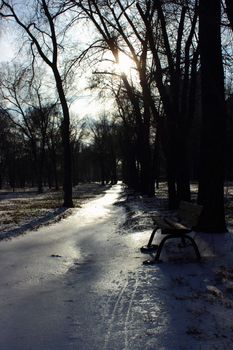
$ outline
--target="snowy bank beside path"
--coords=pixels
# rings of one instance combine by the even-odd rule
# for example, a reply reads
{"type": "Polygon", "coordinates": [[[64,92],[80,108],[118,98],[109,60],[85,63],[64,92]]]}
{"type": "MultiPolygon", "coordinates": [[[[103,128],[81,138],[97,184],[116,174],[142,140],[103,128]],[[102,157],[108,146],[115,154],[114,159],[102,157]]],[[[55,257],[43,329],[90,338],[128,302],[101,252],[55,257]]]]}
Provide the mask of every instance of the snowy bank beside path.
{"type": "Polygon", "coordinates": [[[153,211],[149,204],[133,198],[125,201],[122,185],[118,184],[109,189],[105,195],[87,203],[81,208],[75,209],[71,216],[47,227],[42,227],[36,232],[8,241],[0,242],[1,287],[0,292],[0,349],[7,350],[104,350],[138,350],[231,349],[233,342],[233,311],[232,285],[233,279],[232,248],[233,244],[231,234],[210,236],[202,234],[196,237],[203,257],[202,262],[196,262],[192,251],[179,251],[175,244],[168,244],[162,257],[165,262],[152,266],[143,266],[142,261],[148,258],[140,253],[139,248],[146,243],[151,230],[148,212],[153,211]],[[133,217],[136,217],[137,225],[134,225],[133,217]]]}

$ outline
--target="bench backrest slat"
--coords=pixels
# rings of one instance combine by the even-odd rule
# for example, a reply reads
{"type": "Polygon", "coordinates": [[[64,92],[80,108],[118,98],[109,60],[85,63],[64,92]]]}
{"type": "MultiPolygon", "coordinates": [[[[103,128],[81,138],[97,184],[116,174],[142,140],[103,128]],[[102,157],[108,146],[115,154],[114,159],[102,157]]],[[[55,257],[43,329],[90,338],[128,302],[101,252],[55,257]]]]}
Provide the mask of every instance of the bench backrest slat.
{"type": "Polygon", "coordinates": [[[184,201],[181,201],[179,207],[178,211],[178,215],[182,223],[186,224],[188,227],[192,227],[196,225],[197,223],[203,208],[201,205],[199,205],[192,203],[184,201]]]}

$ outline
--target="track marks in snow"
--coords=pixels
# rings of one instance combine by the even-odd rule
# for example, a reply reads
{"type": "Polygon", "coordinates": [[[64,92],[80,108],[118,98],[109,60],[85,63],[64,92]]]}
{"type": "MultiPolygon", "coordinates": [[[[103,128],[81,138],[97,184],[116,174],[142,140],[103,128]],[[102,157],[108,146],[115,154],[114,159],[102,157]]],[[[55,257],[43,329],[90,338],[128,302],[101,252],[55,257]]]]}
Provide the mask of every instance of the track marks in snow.
{"type": "MultiPolygon", "coordinates": [[[[127,281],[121,289],[117,297],[117,299],[114,306],[111,317],[109,323],[108,329],[105,337],[104,350],[106,350],[109,343],[109,342],[112,332],[113,327],[115,324],[116,313],[118,309],[120,303],[123,295],[128,285],[128,279],[127,281]]],[[[109,303],[113,302],[112,301],[112,295],[109,299],[109,303]]]]}
{"type": "Polygon", "coordinates": [[[138,282],[138,276],[136,276],[135,281],[132,292],[128,307],[127,309],[125,321],[125,349],[128,349],[129,339],[129,334],[130,318],[133,302],[135,298],[136,290],[137,292],[138,282]]]}
{"type": "Polygon", "coordinates": [[[138,285],[138,276],[136,275],[130,282],[128,276],[125,284],[121,288],[114,302],[114,295],[110,296],[107,303],[110,307],[113,306],[113,309],[108,324],[103,349],[105,350],[109,349],[109,345],[111,344],[114,337],[114,333],[118,331],[123,335],[119,338],[124,344],[123,350],[127,350],[129,347],[129,329],[131,322],[131,318],[132,308],[136,293],[138,285]]]}

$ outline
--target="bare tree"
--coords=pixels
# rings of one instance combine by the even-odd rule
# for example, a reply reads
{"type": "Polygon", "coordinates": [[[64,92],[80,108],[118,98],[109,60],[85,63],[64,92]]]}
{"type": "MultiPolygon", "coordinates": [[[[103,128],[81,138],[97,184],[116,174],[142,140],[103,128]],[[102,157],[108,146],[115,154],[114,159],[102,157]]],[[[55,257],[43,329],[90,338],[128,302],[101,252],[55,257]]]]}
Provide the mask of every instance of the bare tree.
{"type": "Polygon", "coordinates": [[[176,207],[181,199],[190,200],[189,169],[189,134],[195,108],[195,92],[199,52],[196,32],[197,24],[197,1],[184,1],[180,2],[174,1],[146,1],[138,3],[118,0],[102,2],[86,0],[80,1],[72,1],[92,22],[102,38],[102,49],[111,51],[114,62],[118,63],[122,53],[126,54],[131,58],[135,65],[134,69],[137,73],[137,78],[133,81],[125,74],[121,74],[122,85],[132,106],[135,120],[137,159],[139,163],[141,190],[144,194],[153,194],[158,144],[162,143],[167,162],[167,170],[169,190],[169,199],[170,207],[176,207]],[[160,95],[163,106],[162,114],[158,102],[160,95]]]}
{"type": "Polygon", "coordinates": [[[173,1],[163,2],[159,0],[155,2],[146,1],[144,5],[138,2],[137,7],[145,26],[150,48],[156,69],[155,70],[154,78],[161,97],[165,116],[165,120],[158,119],[158,128],[167,162],[167,170],[169,197],[169,201],[170,207],[176,207],[181,199],[186,200],[190,200],[188,141],[191,123],[194,115],[196,74],[199,50],[195,39],[195,35],[197,20],[197,1],[190,3],[190,7],[187,6],[187,2],[175,2],[173,1]],[[174,33],[176,33],[176,42],[174,42],[174,33]]]}
{"type": "Polygon", "coordinates": [[[149,55],[148,44],[148,38],[144,35],[145,33],[140,19],[138,15],[134,3],[119,1],[100,2],[87,0],[88,1],[71,1],[78,6],[76,8],[88,17],[94,25],[100,38],[102,38],[102,52],[110,51],[112,55],[112,61],[116,66],[120,61],[121,55],[123,54],[131,58],[134,63],[134,72],[137,77],[134,80],[123,71],[119,75],[119,77],[133,109],[133,114],[135,118],[137,142],[137,154],[139,166],[139,179],[140,189],[143,194],[154,195],[153,156],[154,151],[153,148],[154,143],[153,139],[156,134],[151,132],[151,121],[155,119],[158,115],[153,98],[150,87],[151,56],[149,55]]]}
{"type": "Polygon", "coordinates": [[[70,142],[70,118],[68,105],[65,92],[64,83],[59,63],[59,50],[61,47],[57,27],[58,20],[65,10],[64,7],[57,6],[55,1],[38,0],[36,4],[35,12],[32,18],[28,15],[23,17],[22,13],[16,3],[13,5],[11,1],[1,0],[1,8],[0,17],[8,19],[13,19],[18,26],[26,33],[30,43],[33,60],[35,57],[35,51],[52,71],[63,114],[62,132],[64,164],[64,183],[63,187],[64,191],[64,199],[63,206],[68,207],[73,207],[72,194],[72,172],[70,142]]]}
{"type": "Polygon", "coordinates": [[[42,80],[36,80],[34,77],[33,86],[31,83],[29,70],[15,65],[11,67],[4,65],[2,75],[0,93],[2,100],[2,105],[8,113],[6,114],[11,123],[17,127],[24,135],[29,142],[34,162],[34,170],[37,177],[38,191],[39,193],[43,192],[43,186],[42,184],[44,167],[45,153],[45,148],[48,136],[48,127],[51,122],[52,114],[56,113],[56,102],[49,102],[43,95],[41,87],[42,87],[42,80]]]}

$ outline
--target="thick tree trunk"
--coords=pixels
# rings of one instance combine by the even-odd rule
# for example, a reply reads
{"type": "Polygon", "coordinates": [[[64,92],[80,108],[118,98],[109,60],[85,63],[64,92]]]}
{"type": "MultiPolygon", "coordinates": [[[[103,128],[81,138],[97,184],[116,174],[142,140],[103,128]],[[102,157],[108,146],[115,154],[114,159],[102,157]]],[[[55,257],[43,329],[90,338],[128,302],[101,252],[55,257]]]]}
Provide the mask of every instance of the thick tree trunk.
{"type": "Polygon", "coordinates": [[[53,70],[59,96],[63,113],[62,131],[63,151],[63,166],[64,180],[63,184],[64,198],[63,207],[73,207],[72,192],[72,161],[70,143],[70,122],[69,111],[63,87],[61,78],[59,72],[54,68],[53,70]]]}
{"type": "Polygon", "coordinates": [[[58,172],[57,167],[57,156],[54,143],[54,141],[52,138],[51,153],[52,169],[53,170],[54,182],[55,190],[59,190],[58,172]]]}
{"type": "Polygon", "coordinates": [[[147,150],[144,155],[144,159],[142,159],[141,164],[140,182],[141,192],[144,195],[146,195],[150,197],[153,197],[155,193],[155,178],[152,173],[152,161],[150,156],[151,150],[147,150]]]}
{"type": "Polygon", "coordinates": [[[220,0],[200,0],[200,32],[199,32],[201,63],[201,78],[202,100],[202,131],[199,188],[199,201],[204,207],[197,229],[201,231],[212,232],[226,232],[226,227],[224,209],[224,156],[226,128],[226,114],[224,94],[224,78],[221,49],[220,19],[221,13],[221,4],[220,0]]]}
{"type": "Polygon", "coordinates": [[[172,172],[168,171],[170,170],[168,168],[167,174],[168,192],[168,206],[170,210],[172,210],[177,209],[178,205],[176,189],[176,185],[174,176],[173,176],[172,172]]]}
{"type": "Polygon", "coordinates": [[[126,153],[124,156],[122,171],[123,179],[124,181],[129,187],[130,188],[136,191],[139,191],[139,184],[138,171],[136,165],[135,157],[135,153],[133,149],[132,151],[132,145],[128,145],[128,147],[126,147],[126,153]]]}
{"type": "Polygon", "coordinates": [[[142,130],[144,131],[143,135],[141,139],[141,145],[140,154],[141,152],[140,161],[141,166],[140,179],[140,183],[141,191],[143,195],[148,195],[149,197],[153,197],[155,193],[155,177],[153,173],[153,162],[151,154],[152,153],[151,148],[149,141],[149,128],[145,127],[146,130],[142,130]]]}
{"type": "MultiPolygon", "coordinates": [[[[177,139],[176,145],[177,153],[176,179],[177,187],[177,195],[178,205],[181,200],[190,201],[191,199],[190,185],[189,164],[189,150],[187,137],[187,133],[188,131],[180,125],[179,128],[179,132],[177,139]]],[[[185,121],[183,120],[183,124],[185,124],[185,121]]]]}
{"type": "Polygon", "coordinates": [[[176,185],[176,179],[174,163],[173,159],[172,154],[167,157],[167,176],[168,194],[168,201],[169,209],[174,210],[172,209],[177,209],[178,205],[178,201],[176,185]]]}

